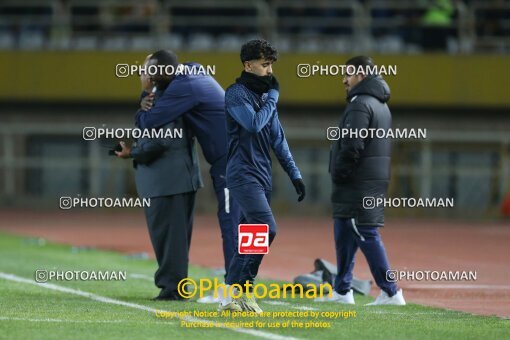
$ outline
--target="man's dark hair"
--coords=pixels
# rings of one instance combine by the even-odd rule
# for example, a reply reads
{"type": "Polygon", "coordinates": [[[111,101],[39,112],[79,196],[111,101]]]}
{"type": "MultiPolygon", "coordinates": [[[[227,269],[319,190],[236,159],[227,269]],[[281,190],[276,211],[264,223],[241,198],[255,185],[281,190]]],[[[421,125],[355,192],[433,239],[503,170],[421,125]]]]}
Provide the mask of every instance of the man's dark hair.
{"type": "Polygon", "coordinates": [[[175,67],[178,65],[178,60],[177,55],[173,52],[169,50],[159,50],[155,52],[154,52],[150,58],[150,59],[155,60],[156,60],[157,64],[158,65],[162,65],[166,66],[171,65],[175,67]]]}
{"type": "Polygon", "coordinates": [[[261,39],[256,39],[247,42],[242,46],[240,56],[242,62],[253,60],[263,59],[271,61],[276,61],[278,52],[268,41],[261,39]]]}
{"type": "Polygon", "coordinates": [[[360,66],[367,67],[365,66],[369,66],[371,67],[375,66],[374,62],[373,62],[372,58],[371,58],[367,56],[357,56],[348,60],[345,64],[348,65],[352,65],[356,67],[356,69],[360,66]]]}

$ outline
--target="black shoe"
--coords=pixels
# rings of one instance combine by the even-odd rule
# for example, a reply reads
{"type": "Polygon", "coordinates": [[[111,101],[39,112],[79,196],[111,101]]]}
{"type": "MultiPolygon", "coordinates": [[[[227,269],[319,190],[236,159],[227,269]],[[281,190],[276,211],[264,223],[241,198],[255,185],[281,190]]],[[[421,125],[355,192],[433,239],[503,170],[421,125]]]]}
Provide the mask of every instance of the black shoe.
{"type": "MultiPolygon", "coordinates": [[[[323,259],[315,259],[314,266],[316,271],[322,271],[322,278],[323,282],[326,282],[334,286],[334,279],[336,278],[337,272],[335,265],[323,259]]],[[[371,288],[372,281],[368,280],[363,280],[353,277],[351,284],[354,292],[364,295],[369,295],[371,288]]]]}
{"type": "Polygon", "coordinates": [[[179,301],[188,300],[184,298],[177,293],[171,293],[167,294],[161,294],[151,299],[154,301],[179,301]]]}

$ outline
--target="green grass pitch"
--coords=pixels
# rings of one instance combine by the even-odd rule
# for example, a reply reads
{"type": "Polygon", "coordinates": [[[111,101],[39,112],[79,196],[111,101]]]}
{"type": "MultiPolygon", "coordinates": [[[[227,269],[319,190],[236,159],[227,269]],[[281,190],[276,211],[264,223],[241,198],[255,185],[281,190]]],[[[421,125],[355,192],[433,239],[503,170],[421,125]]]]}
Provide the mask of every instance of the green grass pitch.
{"type": "MultiPolygon", "coordinates": [[[[330,328],[267,328],[268,323],[282,323],[288,321],[306,322],[311,320],[282,318],[257,318],[266,323],[264,327],[240,330],[229,327],[228,322],[248,322],[257,319],[200,318],[226,327],[200,328],[184,328],[178,318],[167,319],[157,318],[153,310],[176,311],[216,311],[217,305],[206,305],[193,302],[154,302],[149,299],[159,292],[150,279],[156,268],[155,262],[151,260],[131,258],[119,253],[93,250],[75,252],[70,246],[28,241],[24,238],[0,233],[0,308],[0,338],[11,339],[41,338],[48,339],[103,339],[114,338],[137,339],[168,339],[188,337],[194,339],[238,339],[257,338],[280,339],[288,338],[311,339],[352,339],[356,338],[383,339],[506,339],[510,338],[510,321],[495,317],[474,316],[469,314],[411,304],[403,307],[390,306],[364,307],[373,298],[356,296],[356,305],[351,307],[332,303],[319,304],[303,299],[261,300],[259,304],[264,311],[304,311],[312,309],[318,311],[356,311],[356,317],[342,318],[331,320],[320,318],[316,321],[330,322],[330,328]],[[127,271],[127,281],[49,281],[53,285],[73,290],[67,292],[46,288],[42,285],[34,284],[34,274],[37,269],[56,270],[127,271]],[[87,293],[94,294],[92,299],[87,293]],[[8,280],[7,275],[14,275],[8,280]]],[[[191,266],[189,275],[195,279],[214,276],[210,270],[191,266]]]]}

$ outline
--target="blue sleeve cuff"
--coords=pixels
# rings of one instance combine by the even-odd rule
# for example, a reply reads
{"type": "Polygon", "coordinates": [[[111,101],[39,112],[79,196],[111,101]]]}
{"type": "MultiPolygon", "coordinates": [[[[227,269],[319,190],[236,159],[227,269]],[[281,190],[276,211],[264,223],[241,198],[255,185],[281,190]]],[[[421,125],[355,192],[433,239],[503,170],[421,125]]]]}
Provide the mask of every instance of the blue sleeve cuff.
{"type": "Polygon", "coordinates": [[[279,97],[279,91],[276,90],[276,89],[272,89],[268,91],[268,96],[271,97],[277,101],[278,101],[279,97]]]}
{"type": "Polygon", "coordinates": [[[291,176],[290,176],[292,181],[296,180],[297,179],[302,179],[302,177],[300,172],[296,167],[292,172],[291,176]]]}

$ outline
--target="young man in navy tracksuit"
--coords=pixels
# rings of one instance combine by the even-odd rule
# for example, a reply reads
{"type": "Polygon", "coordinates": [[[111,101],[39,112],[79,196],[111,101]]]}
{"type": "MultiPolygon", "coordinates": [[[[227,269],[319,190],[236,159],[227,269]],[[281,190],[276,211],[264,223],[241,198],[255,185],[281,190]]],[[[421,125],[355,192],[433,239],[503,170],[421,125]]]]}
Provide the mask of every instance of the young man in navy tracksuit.
{"type": "MultiPolygon", "coordinates": [[[[136,119],[139,128],[157,128],[183,117],[186,124],[197,138],[207,162],[211,165],[210,173],[218,203],[218,216],[223,242],[223,249],[225,269],[228,270],[228,266],[236,250],[236,244],[237,222],[239,218],[239,210],[235,202],[231,199],[226,185],[227,143],[227,133],[226,129],[224,91],[214,78],[202,72],[198,63],[186,63],[187,71],[175,75],[161,97],[154,101],[154,95],[145,90],[142,96],[142,109],[137,112],[136,119]]],[[[177,56],[171,51],[162,50],[154,53],[149,59],[153,59],[163,55],[165,60],[176,69],[178,65],[177,56]]],[[[146,89],[150,90],[150,84],[146,89]]],[[[212,302],[204,300],[200,302],[212,302]]]]}
{"type": "MultiPolygon", "coordinates": [[[[252,40],[242,46],[241,57],[244,69],[240,77],[226,90],[225,103],[227,118],[228,141],[227,186],[233,198],[239,205],[242,215],[241,223],[269,225],[269,245],[276,235],[276,224],[270,206],[272,183],[272,170],[270,148],[273,150],[279,162],[290,178],[299,196],[298,202],[305,197],[305,187],[299,171],[290,152],[276,109],[279,95],[279,85],[272,73],[272,63],[277,60],[277,51],[265,40],[252,40]]],[[[247,280],[252,283],[256,276],[263,257],[262,253],[246,255],[236,252],[227,272],[226,285],[239,284],[244,286],[247,280]]],[[[241,298],[235,300],[229,296],[223,297],[219,310],[250,311],[260,313],[261,310],[251,295],[244,294],[241,298]]]]}

